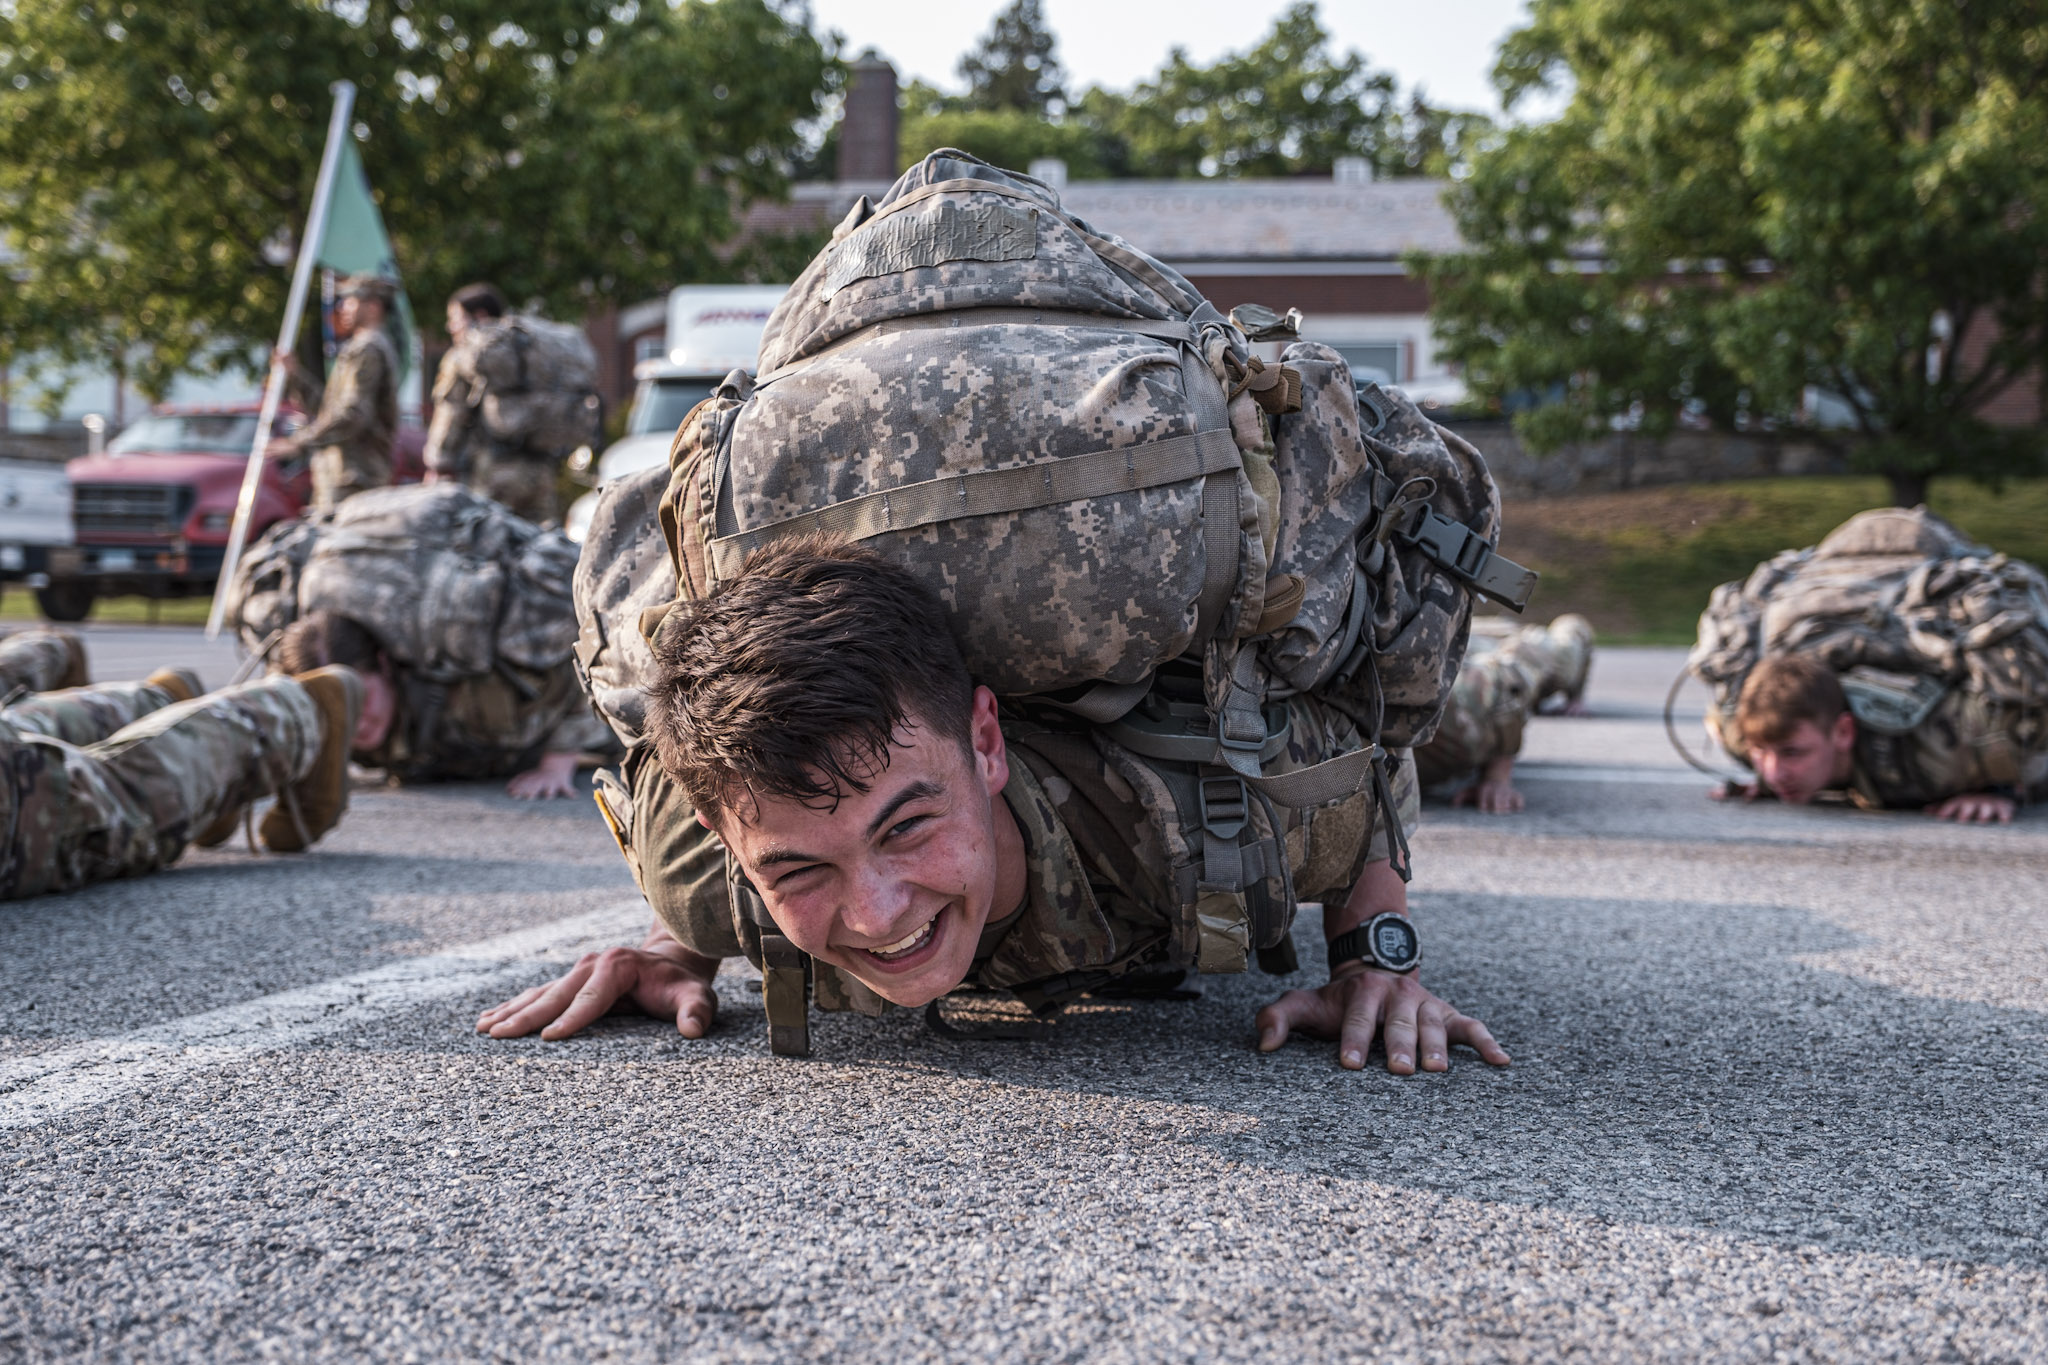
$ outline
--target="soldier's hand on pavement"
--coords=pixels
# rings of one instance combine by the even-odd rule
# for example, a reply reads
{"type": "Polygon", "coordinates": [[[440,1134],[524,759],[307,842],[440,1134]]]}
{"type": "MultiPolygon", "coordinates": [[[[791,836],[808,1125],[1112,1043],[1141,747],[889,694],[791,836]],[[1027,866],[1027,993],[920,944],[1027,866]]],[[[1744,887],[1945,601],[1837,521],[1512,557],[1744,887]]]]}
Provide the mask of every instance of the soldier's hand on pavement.
{"type": "Polygon", "coordinates": [[[1261,1052],[1275,1051],[1296,1030],[1317,1038],[1338,1040],[1340,1064],[1347,1069],[1362,1069],[1375,1033],[1381,1037],[1390,1074],[1414,1074],[1418,1054],[1423,1071],[1439,1072],[1448,1069],[1450,1045],[1469,1046],[1492,1066],[1507,1066],[1511,1060],[1481,1021],[1464,1015],[1424,987],[1413,974],[1397,974],[1374,968],[1350,965],[1320,989],[1290,991],[1260,1011],[1255,1019],[1261,1052]]]}
{"type": "Polygon", "coordinates": [[[1773,799],[1773,795],[1761,781],[1744,782],[1729,780],[1710,792],[1711,798],[1717,800],[1734,800],[1739,798],[1745,802],[1751,802],[1761,799],[1773,799]]]}
{"type": "Polygon", "coordinates": [[[2011,823],[2016,812],[2016,803],[2012,798],[1988,793],[1973,793],[1954,796],[1927,808],[1936,819],[1964,824],[1973,823],[2011,823]]]}
{"type": "Polygon", "coordinates": [[[579,757],[575,754],[546,753],[533,769],[517,774],[508,782],[507,791],[514,798],[534,800],[576,796],[576,775],[579,757]]]}
{"type": "Polygon", "coordinates": [[[684,1038],[700,1038],[706,1035],[717,1018],[717,998],[712,986],[718,965],[715,959],[621,947],[584,955],[569,972],[552,982],[532,988],[480,1015],[476,1031],[503,1040],[540,1032],[542,1039],[557,1040],[569,1037],[615,1009],[628,1005],[654,1018],[673,1019],[684,1038]]]}
{"type": "Polygon", "coordinates": [[[1457,792],[1453,798],[1453,806],[1472,805],[1479,810],[1488,813],[1499,814],[1520,812],[1524,807],[1524,797],[1510,782],[1503,780],[1483,780],[1457,792]]]}

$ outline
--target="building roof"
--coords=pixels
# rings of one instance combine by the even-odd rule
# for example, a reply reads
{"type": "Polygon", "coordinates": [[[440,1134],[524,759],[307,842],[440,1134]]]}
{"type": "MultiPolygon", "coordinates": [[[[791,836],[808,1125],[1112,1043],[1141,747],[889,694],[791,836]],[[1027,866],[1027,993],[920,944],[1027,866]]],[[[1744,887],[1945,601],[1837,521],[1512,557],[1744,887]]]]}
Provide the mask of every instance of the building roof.
{"type": "MultiPolygon", "coordinates": [[[[1191,264],[1219,267],[1256,262],[1395,262],[1408,250],[1457,251],[1462,245],[1454,221],[1441,200],[1447,182],[1434,179],[1400,179],[1341,184],[1327,179],[1246,179],[1242,180],[1119,180],[1070,182],[1061,192],[1064,206],[1075,215],[1184,270],[1191,264]]],[[[889,188],[885,183],[798,183],[788,204],[757,204],[747,215],[749,231],[786,231],[836,222],[862,193],[876,199],[889,188]]]]}

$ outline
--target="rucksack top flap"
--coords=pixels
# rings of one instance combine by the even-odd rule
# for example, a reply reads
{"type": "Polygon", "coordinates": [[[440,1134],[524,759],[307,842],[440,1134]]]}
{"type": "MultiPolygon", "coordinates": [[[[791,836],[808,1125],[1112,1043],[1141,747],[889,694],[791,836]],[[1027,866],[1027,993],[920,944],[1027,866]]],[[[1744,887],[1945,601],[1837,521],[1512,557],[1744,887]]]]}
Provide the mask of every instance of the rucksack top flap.
{"type": "Polygon", "coordinates": [[[838,237],[813,259],[772,314],[760,349],[759,372],[766,376],[861,329],[890,319],[957,310],[1025,308],[1158,319],[1186,318],[1201,299],[1179,274],[1119,240],[1096,235],[1060,209],[1058,196],[1036,180],[991,167],[963,153],[934,153],[900,179],[865,221],[838,237]]]}
{"type": "Polygon", "coordinates": [[[679,441],[669,501],[696,509],[712,580],[735,573],[750,552],[773,539],[815,529],[870,543],[920,575],[940,595],[973,672],[1001,695],[1024,695],[1095,682],[1134,683],[1193,644],[1207,619],[1233,630],[1252,586],[1262,593],[1266,575],[1256,511],[1216,380],[1192,348],[1113,328],[1002,322],[866,335],[752,391],[724,438],[701,417],[679,441]]]}

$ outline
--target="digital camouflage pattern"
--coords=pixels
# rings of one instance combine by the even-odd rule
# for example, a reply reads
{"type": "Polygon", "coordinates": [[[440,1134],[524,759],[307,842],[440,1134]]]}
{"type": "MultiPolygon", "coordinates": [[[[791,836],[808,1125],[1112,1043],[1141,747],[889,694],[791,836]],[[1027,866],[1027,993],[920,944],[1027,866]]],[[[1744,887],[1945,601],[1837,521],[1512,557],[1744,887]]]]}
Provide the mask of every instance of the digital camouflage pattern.
{"type": "Polygon", "coordinates": [[[657,676],[646,624],[661,617],[675,598],[675,576],[657,524],[657,511],[668,484],[668,469],[659,466],[620,477],[600,486],[571,586],[579,632],[574,651],[579,677],[597,712],[607,720],[624,746],[635,749],[644,741],[646,695],[657,676]]]}
{"type": "Polygon", "coordinates": [[[554,521],[559,513],[554,474],[563,459],[579,447],[597,445],[602,436],[595,353],[582,329],[527,316],[474,322],[444,358],[433,391],[434,408],[424,453],[426,467],[495,500],[535,524],[554,521]]]}
{"type": "Polygon", "coordinates": [[[1592,631],[1584,617],[1569,613],[1544,626],[1515,624],[1498,617],[1488,618],[1485,629],[1475,624],[1472,648],[1463,662],[1433,739],[1415,750],[1416,765],[1424,788],[1454,786],[1476,778],[1489,763],[1519,755],[1528,719],[1553,695],[1577,702],[1583,692],[1591,660],[1592,631]]]}
{"type": "Polygon", "coordinates": [[[1592,660],[1593,630],[1586,618],[1574,613],[1557,617],[1546,626],[1524,626],[1505,637],[1498,648],[1505,654],[1527,664],[1536,680],[1534,707],[1540,707],[1552,699],[1561,697],[1568,705],[1582,700],[1592,660]]]}
{"type": "Polygon", "coordinates": [[[174,862],[193,835],[216,820],[307,775],[318,755],[321,738],[319,710],[299,683],[283,677],[243,684],[175,705],[162,690],[132,685],[57,693],[37,700],[34,725],[92,739],[84,744],[68,743],[16,722],[20,707],[0,711],[0,757],[11,778],[0,790],[9,840],[0,874],[0,899],[24,897],[157,870],[174,862]],[[111,732],[97,729],[118,719],[123,723],[111,732]]]}
{"type": "Polygon", "coordinates": [[[1999,788],[2038,792],[2048,774],[2048,581],[2037,567],[1978,546],[1925,508],[1881,508],[1856,515],[1812,548],[1784,552],[1757,567],[1747,580],[1715,588],[1687,666],[1715,691],[1707,726],[1733,758],[1748,761],[1732,722],[1743,684],[1757,661],[1769,653],[1814,653],[1840,675],[1859,729],[1854,796],[1871,806],[1913,806],[1968,792],[1999,788]]]}
{"type": "Polygon", "coordinates": [[[75,632],[44,628],[31,628],[0,638],[0,701],[21,692],[37,693],[85,685],[89,680],[84,644],[75,632]]]}
{"type": "Polygon", "coordinates": [[[500,664],[543,672],[568,663],[577,633],[570,588],[579,548],[559,532],[539,529],[464,487],[439,483],[383,489],[352,499],[334,514],[274,526],[243,558],[231,583],[228,612],[252,653],[299,614],[323,609],[351,617],[373,633],[392,660],[430,680],[449,682],[493,672],[500,664]]]}
{"type": "Polygon", "coordinates": [[[395,347],[382,328],[362,328],[351,335],[338,350],[326,385],[295,369],[291,378],[296,399],[318,416],[292,438],[298,446],[312,451],[313,510],[330,510],[363,491],[390,485],[392,476],[391,455],[399,421],[397,380],[401,365],[395,347]]]}
{"type": "Polygon", "coordinates": [[[682,424],[661,515],[683,593],[698,596],[764,538],[815,523],[867,541],[919,574],[939,595],[973,672],[1001,695],[1023,696],[1099,682],[1135,685],[1206,638],[1208,689],[1218,713],[1248,715],[1274,677],[1297,690],[1350,687],[1355,718],[1396,746],[1427,732],[1463,649],[1469,594],[1389,535],[1409,500],[1424,497],[1486,541],[1498,536],[1498,500],[1481,459],[1394,394],[1363,421],[1348,370],[1328,348],[1297,344],[1276,371],[1253,365],[1247,337],[1167,266],[1063,213],[1049,188],[948,150],[930,156],[872,206],[863,199],[777,307],[764,336],[758,384],[735,380],[682,424]],[[1201,639],[1205,589],[1214,594],[1214,628],[1201,639]],[[1256,638],[1256,666],[1240,666],[1243,645],[1256,638]],[[1268,592],[1287,608],[1268,619],[1268,592]]]}

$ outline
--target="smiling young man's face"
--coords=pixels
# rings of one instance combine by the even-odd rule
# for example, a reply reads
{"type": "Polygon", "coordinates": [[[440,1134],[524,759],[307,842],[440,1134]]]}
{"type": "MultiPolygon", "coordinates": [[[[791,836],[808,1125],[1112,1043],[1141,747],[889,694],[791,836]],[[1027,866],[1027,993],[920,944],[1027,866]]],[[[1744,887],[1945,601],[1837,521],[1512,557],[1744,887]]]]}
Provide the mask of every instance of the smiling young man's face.
{"type": "Polygon", "coordinates": [[[856,977],[884,998],[903,1006],[923,1005],[960,985],[971,968],[983,928],[1019,907],[1026,889],[1022,835],[1001,796],[1009,771],[992,692],[976,689],[968,748],[924,724],[906,724],[889,750],[889,762],[862,793],[845,793],[831,809],[782,798],[738,802],[713,826],[760,894],[778,926],[799,949],[856,977]]]}

